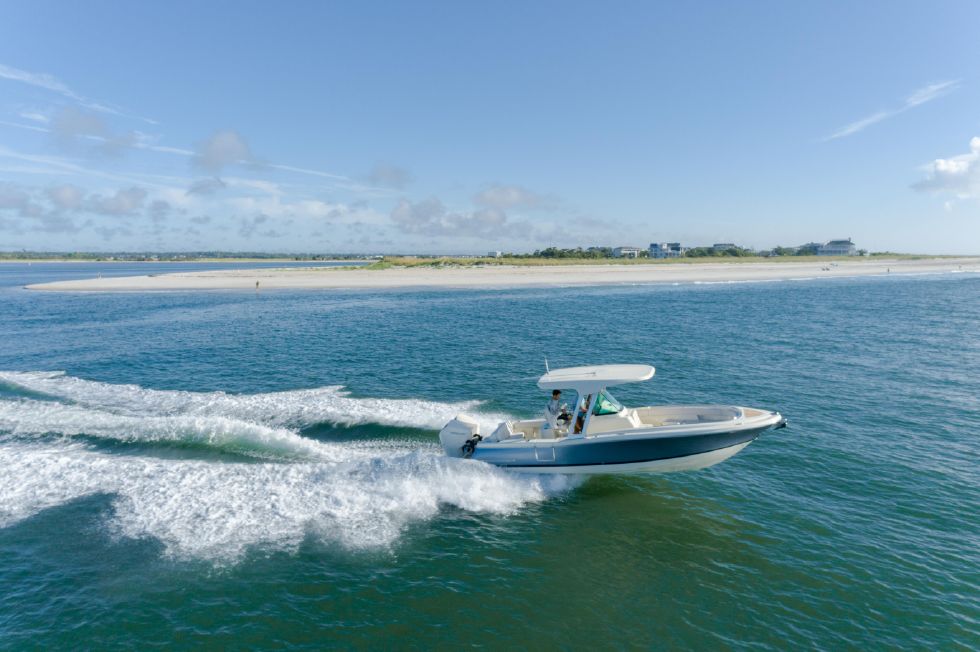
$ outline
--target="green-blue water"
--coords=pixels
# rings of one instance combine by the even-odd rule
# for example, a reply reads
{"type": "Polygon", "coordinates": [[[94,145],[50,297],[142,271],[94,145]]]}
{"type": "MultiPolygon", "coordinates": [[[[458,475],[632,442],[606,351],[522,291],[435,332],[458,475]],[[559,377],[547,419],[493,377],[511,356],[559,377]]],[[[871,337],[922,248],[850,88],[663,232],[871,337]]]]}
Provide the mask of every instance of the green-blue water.
{"type": "Polygon", "coordinates": [[[980,276],[969,274],[739,284],[474,291],[51,294],[22,291],[23,283],[96,273],[133,273],[129,266],[0,265],[0,648],[190,647],[607,647],[735,649],[856,648],[976,649],[980,634],[980,276]],[[444,459],[435,442],[438,427],[458,410],[477,410],[485,417],[538,414],[547,398],[534,387],[546,355],[554,366],[641,361],[658,367],[654,381],[619,389],[626,404],[718,402],[777,409],[790,418],[790,428],[765,435],[731,460],[708,470],[676,475],[575,480],[512,475],[476,462],[444,459]]]}

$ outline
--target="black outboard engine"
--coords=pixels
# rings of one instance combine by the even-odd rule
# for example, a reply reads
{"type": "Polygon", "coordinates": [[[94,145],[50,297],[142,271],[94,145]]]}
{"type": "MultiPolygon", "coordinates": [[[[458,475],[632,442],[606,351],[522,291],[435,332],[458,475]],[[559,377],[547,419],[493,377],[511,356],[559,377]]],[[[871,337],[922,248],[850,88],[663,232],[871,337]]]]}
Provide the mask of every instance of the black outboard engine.
{"type": "Polygon", "coordinates": [[[470,458],[475,451],[477,444],[483,439],[481,435],[477,434],[467,440],[460,448],[463,458],[470,458]]]}

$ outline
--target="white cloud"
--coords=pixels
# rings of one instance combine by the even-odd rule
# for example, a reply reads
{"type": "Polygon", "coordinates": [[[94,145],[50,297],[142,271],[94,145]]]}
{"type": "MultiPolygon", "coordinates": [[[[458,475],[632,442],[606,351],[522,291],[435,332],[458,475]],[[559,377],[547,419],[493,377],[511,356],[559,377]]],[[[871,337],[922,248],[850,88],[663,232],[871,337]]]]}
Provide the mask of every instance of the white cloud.
{"type": "Polygon", "coordinates": [[[38,112],[25,111],[20,113],[19,116],[22,118],[33,121],[47,124],[46,123],[50,122],[49,116],[43,114],[38,112]]]}
{"type": "Polygon", "coordinates": [[[841,128],[824,140],[831,140],[851,135],[860,131],[869,126],[895,115],[895,112],[881,111],[851,123],[841,128]]]}
{"type": "Polygon", "coordinates": [[[351,179],[346,176],[312,169],[280,164],[272,164],[266,163],[267,167],[275,169],[320,177],[330,179],[345,181],[349,181],[351,179]]]}
{"type": "Polygon", "coordinates": [[[147,213],[153,222],[160,222],[170,215],[172,211],[172,206],[167,202],[159,199],[151,202],[147,209],[147,213]]]}
{"type": "Polygon", "coordinates": [[[71,89],[59,79],[46,73],[34,73],[2,64],[0,64],[0,78],[21,82],[59,94],[91,110],[124,117],[135,117],[151,124],[157,124],[155,120],[137,116],[132,116],[117,108],[92,100],[80,95],[71,89]]]}
{"type": "MultiPolygon", "coordinates": [[[[246,140],[237,133],[234,138],[209,139],[194,151],[188,149],[156,144],[159,137],[138,131],[132,131],[122,134],[112,134],[104,123],[98,117],[71,109],[67,114],[56,116],[56,124],[46,127],[14,123],[0,120],[0,125],[44,133],[54,134],[61,145],[71,149],[82,139],[98,144],[93,152],[108,154],[118,154],[126,148],[132,148],[195,158],[195,163],[206,163],[220,167],[234,163],[256,163],[251,158],[232,160],[236,149],[239,154],[249,149],[246,140]]],[[[255,169],[266,168],[322,178],[337,182],[335,187],[362,194],[387,194],[382,190],[353,183],[350,177],[318,170],[274,163],[263,163],[255,169]]],[[[9,149],[0,146],[0,156],[10,156],[24,159],[41,157],[30,155],[13,155],[9,149]]],[[[87,167],[84,170],[93,175],[119,179],[118,175],[110,176],[87,167]]],[[[195,195],[197,181],[186,192],[195,195]]],[[[63,166],[68,165],[63,161],[56,163],[49,159],[50,164],[63,166]]],[[[230,179],[217,179],[230,185],[230,179]]],[[[270,187],[275,184],[256,180],[255,183],[268,183],[270,187]]],[[[82,168],[75,166],[75,171],[81,172],[82,168]]],[[[38,168],[34,173],[42,173],[38,168]]],[[[218,134],[235,132],[218,132],[218,134]]]]}
{"type": "Polygon", "coordinates": [[[473,197],[473,201],[480,205],[503,210],[519,208],[529,209],[546,207],[551,203],[548,199],[521,186],[515,185],[492,185],[479,192],[473,197]]]}
{"type": "Polygon", "coordinates": [[[6,121],[0,120],[0,125],[12,127],[20,129],[25,130],[33,131],[43,133],[50,133],[50,130],[46,128],[33,125],[29,125],[6,121]]]}
{"type": "Polygon", "coordinates": [[[73,232],[79,230],[74,222],[58,210],[47,210],[33,195],[32,190],[23,188],[8,183],[0,185],[0,218],[4,212],[26,220],[25,224],[8,223],[7,220],[3,220],[6,229],[20,231],[24,229],[48,232],[73,232]]]}
{"type": "Polygon", "coordinates": [[[822,140],[826,141],[837,139],[855,134],[872,125],[938,98],[954,90],[959,87],[960,80],[949,80],[931,84],[916,90],[906,98],[901,106],[895,109],[879,111],[842,127],[822,140]]]}
{"type": "Polygon", "coordinates": [[[271,195],[284,195],[283,191],[279,184],[272,182],[258,179],[234,177],[226,177],[222,180],[229,186],[236,188],[244,188],[250,190],[254,190],[271,195]]]}
{"type": "MultiPolygon", "coordinates": [[[[925,166],[927,174],[926,178],[913,185],[913,189],[925,192],[941,192],[952,193],[959,199],[980,199],[980,137],[973,137],[969,142],[970,149],[968,153],[945,159],[940,158],[925,166]]],[[[951,204],[947,203],[947,210],[951,209],[951,204]]]]}
{"type": "Polygon", "coordinates": [[[227,187],[227,183],[217,177],[200,179],[193,182],[186,192],[187,195],[212,195],[221,190],[227,187]]]}
{"type": "Polygon", "coordinates": [[[82,207],[87,212],[110,216],[130,216],[135,215],[142,210],[147,193],[144,189],[135,187],[118,190],[113,196],[104,196],[97,194],[93,194],[86,199],[82,207]]]}
{"type": "Polygon", "coordinates": [[[66,210],[75,210],[81,206],[84,198],[84,192],[76,186],[69,184],[64,184],[47,189],[46,195],[56,208],[66,210]]]}
{"type": "Polygon", "coordinates": [[[250,218],[240,220],[239,233],[243,238],[250,239],[255,233],[259,226],[269,221],[268,215],[260,214],[250,218]]]}
{"type": "Polygon", "coordinates": [[[231,209],[231,213],[244,214],[262,214],[274,219],[299,218],[313,220],[331,220],[340,218],[352,213],[351,208],[343,204],[336,204],[310,199],[304,199],[293,201],[285,201],[280,197],[276,195],[265,197],[253,197],[249,196],[228,198],[223,204],[231,209]]]}
{"type": "MultiPolygon", "coordinates": [[[[131,148],[150,149],[156,137],[137,130],[120,133],[113,133],[101,117],[93,113],[84,112],[72,107],[65,107],[56,113],[52,119],[49,131],[59,146],[69,151],[80,150],[85,154],[119,155],[131,148]]],[[[35,130],[41,131],[45,128],[35,127],[35,130]]]]}
{"type": "Polygon", "coordinates": [[[908,108],[920,105],[937,98],[955,89],[959,84],[959,80],[949,80],[928,85],[917,90],[905,99],[905,104],[908,108]]]}
{"type": "Polygon", "coordinates": [[[8,210],[15,211],[21,216],[28,216],[36,212],[35,206],[30,195],[22,189],[10,183],[0,184],[0,210],[8,210]]]}
{"type": "Polygon", "coordinates": [[[232,130],[224,130],[216,132],[206,140],[199,144],[195,150],[194,163],[198,166],[216,175],[226,167],[233,164],[253,162],[253,158],[249,146],[244,137],[232,130]]]}
{"type": "Polygon", "coordinates": [[[497,208],[485,208],[470,212],[457,212],[449,211],[438,198],[430,198],[414,203],[402,199],[391,212],[390,217],[395,226],[405,233],[432,236],[480,238],[492,238],[512,234],[522,226],[509,221],[505,212],[497,208]]]}
{"type": "Polygon", "coordinates": [[[58,93],[64,96],[77,101],[84,101],[84,98],[76,94],[62,82],[54,76],[43,73],[33,73],[2,64],[0,64],[0,78],[18,81],[58,93]]]}
{"type": "Polygon", "coordinates": [[[413,181],[413,176],[410,171],[404,168],[390,164],[384,163],[378,163],[367,177],[368,182],[374,185],[388,188],[401,189],[413,181]]]}
{"type": "Polygon", "coordinates": [[[97,138],[101,140],[105,138],[109,131],[103,120],[94,114],[80,111],[72,107],[66,107],[57,113],[52,122],[52,133],[64,144],[74,144],[77,138],[88,137],[97,138]]]}

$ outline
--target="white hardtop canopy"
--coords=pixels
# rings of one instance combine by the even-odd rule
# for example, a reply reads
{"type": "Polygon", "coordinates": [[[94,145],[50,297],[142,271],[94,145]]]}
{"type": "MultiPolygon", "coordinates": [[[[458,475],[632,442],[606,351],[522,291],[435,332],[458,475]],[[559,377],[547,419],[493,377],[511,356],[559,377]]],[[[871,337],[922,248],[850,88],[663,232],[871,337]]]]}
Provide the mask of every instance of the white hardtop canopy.
{"type": "Polygon", "coordinates": [[[654,366],[637,364],[625,364],[623,365],[607,365],[585,366],[550,370],[538,380],[538,387],[545,390],[554,389],[572,389],[582,394],[591,394],[599,391],[606,387],[628,383],[644,381],[653,377],[655,370],[654,366]]]}

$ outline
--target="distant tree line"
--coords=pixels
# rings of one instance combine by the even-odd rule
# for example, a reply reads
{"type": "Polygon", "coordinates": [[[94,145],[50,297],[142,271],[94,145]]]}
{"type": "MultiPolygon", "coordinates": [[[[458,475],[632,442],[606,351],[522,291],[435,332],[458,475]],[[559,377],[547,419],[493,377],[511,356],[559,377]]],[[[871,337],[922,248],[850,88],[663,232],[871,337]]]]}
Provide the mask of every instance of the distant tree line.
{"type": "Polygon", "coordinates": [[[684,256],[693,258],[710,257],[733,257],[756,256],[759,254],[751,250],[736,246],[721,250],[716,250],[712,247],[696,247],[685,250],[684,256]]]}
{"type": "Polygon", "coordinates": [[[0,260],[46,260],[51,259],[89,261],[129,261],[136,262],[149,261],[158,262],[162,261],[171,262],[179,261],[238,258],[253,259],[290,259],[298,261],[312,261],[360,258],[362,256],[349,254],[295,254],[256,252],[225,252],[221,251],[144,253],[138,252],[64,252],[21,251],[17,252],[0,252],[0,260]]]}
{"type": "MultiPolygon", "coordinates": [[[[568,248],[548,247],[529,254],[505,254],[506,257],[515,258],[536,258],[559,259],[596,259],[613,258],[613,247],[608,247],[568,248]]],[[[640,257],[646,257],[649,255],[647,250],[641,250],[640,257]]]]}

